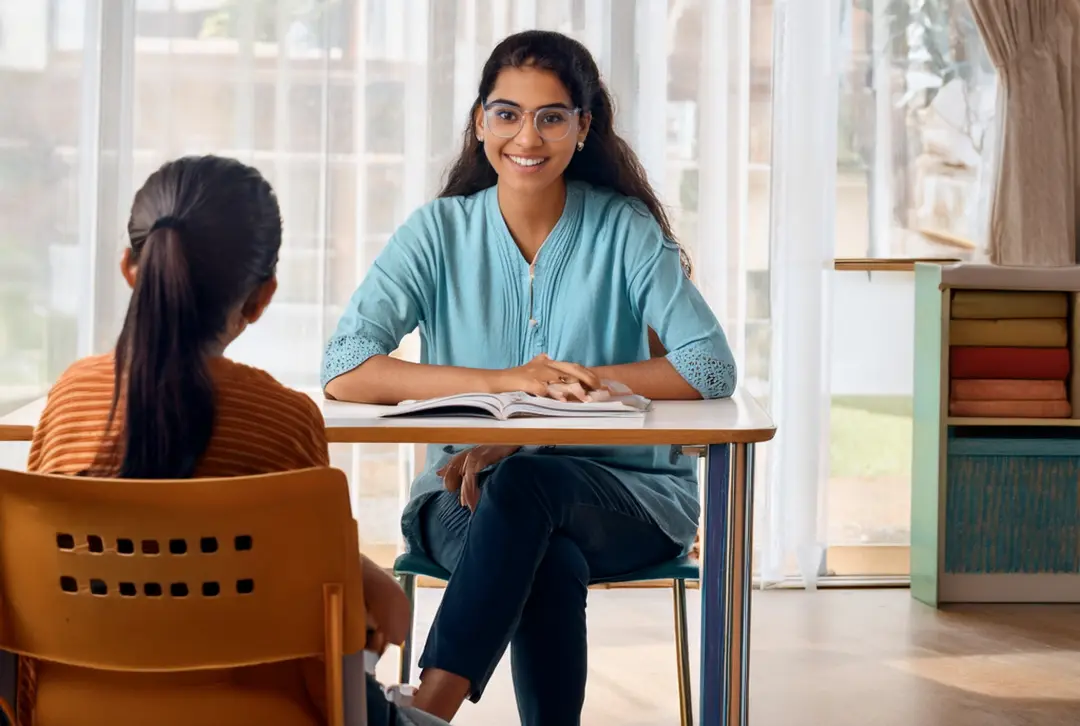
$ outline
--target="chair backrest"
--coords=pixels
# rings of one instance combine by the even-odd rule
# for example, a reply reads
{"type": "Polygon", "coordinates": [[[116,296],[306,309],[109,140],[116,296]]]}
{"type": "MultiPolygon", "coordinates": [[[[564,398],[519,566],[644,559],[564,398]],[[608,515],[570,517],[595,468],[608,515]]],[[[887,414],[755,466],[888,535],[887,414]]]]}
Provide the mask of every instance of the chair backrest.
{"type": "Polygon", "coordinates": [[[337,584],[344,596],[344,653],[362,650],[366,631],[357,527],[351,515],[345,476],[334,469],[312,470],[245,478],[142,481],[30,475],[0,470],[0,648],[52,661],[100,669],[170,671],[247,665],[325,654],[328,629],[323,589],[337,584]]]}

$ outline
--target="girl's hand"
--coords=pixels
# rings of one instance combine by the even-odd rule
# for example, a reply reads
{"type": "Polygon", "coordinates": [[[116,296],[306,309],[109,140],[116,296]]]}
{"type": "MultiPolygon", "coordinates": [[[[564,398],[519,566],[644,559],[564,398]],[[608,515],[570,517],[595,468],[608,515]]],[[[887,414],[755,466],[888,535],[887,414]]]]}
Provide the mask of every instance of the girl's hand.
{"type": "Polygon", "coordinates": [[[482,445],[457,453],[436,474],[443,479],[445,489],[451,492],[458,492],[461,505],[468,507],[471,512],[475,512],[481,496],[477,480],[479,472],[517,452],[521,446],[493,445],[482,445]]]}
{"type": "Polygon", "coordinates": [[[375,653],[380,656],[384,654],[388,644],[388,641],[384,633],[383,633],[375,627],[369,627],[367,631],[367,636],[364,650],[375,653]]]}
{"type": "Polygon", "coordinates": [[[603,386],[598,376],[591,370],[577,364],[553,360],[545,354],[541,354],[522,366],[505,370],[492,372],[492,393],[522,391],[537,396],[549,397],[564,400],[575,398],[584,401],[590,391],[601,390],[603,386]]]}

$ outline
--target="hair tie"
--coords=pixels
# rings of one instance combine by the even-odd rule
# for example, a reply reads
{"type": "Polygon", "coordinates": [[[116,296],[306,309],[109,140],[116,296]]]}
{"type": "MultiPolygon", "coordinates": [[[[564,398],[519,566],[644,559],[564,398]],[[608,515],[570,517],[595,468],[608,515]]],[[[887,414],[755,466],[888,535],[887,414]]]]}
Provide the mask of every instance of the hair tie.
{"type": "Polygon", "coordinates": [[[183,230],[184,224],[182,220],[177,217],[168,215],[161,217],[154,222],[149,231],[151,233],[160,229],[172,229],[178,232],[183,230]]]}

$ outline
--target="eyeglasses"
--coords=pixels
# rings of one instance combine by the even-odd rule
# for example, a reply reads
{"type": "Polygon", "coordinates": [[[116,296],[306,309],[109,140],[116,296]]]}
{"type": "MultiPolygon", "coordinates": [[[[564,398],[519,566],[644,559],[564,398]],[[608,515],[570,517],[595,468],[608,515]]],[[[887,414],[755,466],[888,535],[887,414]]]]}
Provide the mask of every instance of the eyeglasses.
{"type": "Polygon", "coordinates": [[[531,114],[535,128],[542,139],[549,142],[561,141],[571,132],[575,118],[580,115],[580,108],[570,109],[559,107],[544,107],[529,111],[508,104],[492,104],[484,106],[486,131],[500,138],[514,138],[523,128],[526,115],[531,114]]]}

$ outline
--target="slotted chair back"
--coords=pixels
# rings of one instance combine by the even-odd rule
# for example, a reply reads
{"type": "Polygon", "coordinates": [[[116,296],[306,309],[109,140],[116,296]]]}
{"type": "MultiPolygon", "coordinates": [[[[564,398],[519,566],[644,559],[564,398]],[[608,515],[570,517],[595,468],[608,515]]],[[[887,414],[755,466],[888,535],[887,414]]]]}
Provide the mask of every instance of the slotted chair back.
{"type": "Polygon", "coordinates": [[[0,471],[0,648],[40,660],[106,671],[169,672],[238,667],[319,656],[326,658],[327,719],[332,726],[342,724],[341,657],[363,649],[366,628],[357,529],[351,514],[345,475],[334,469],[315,469],[245,478],[144,481],[45,476],[0,471]]]}

